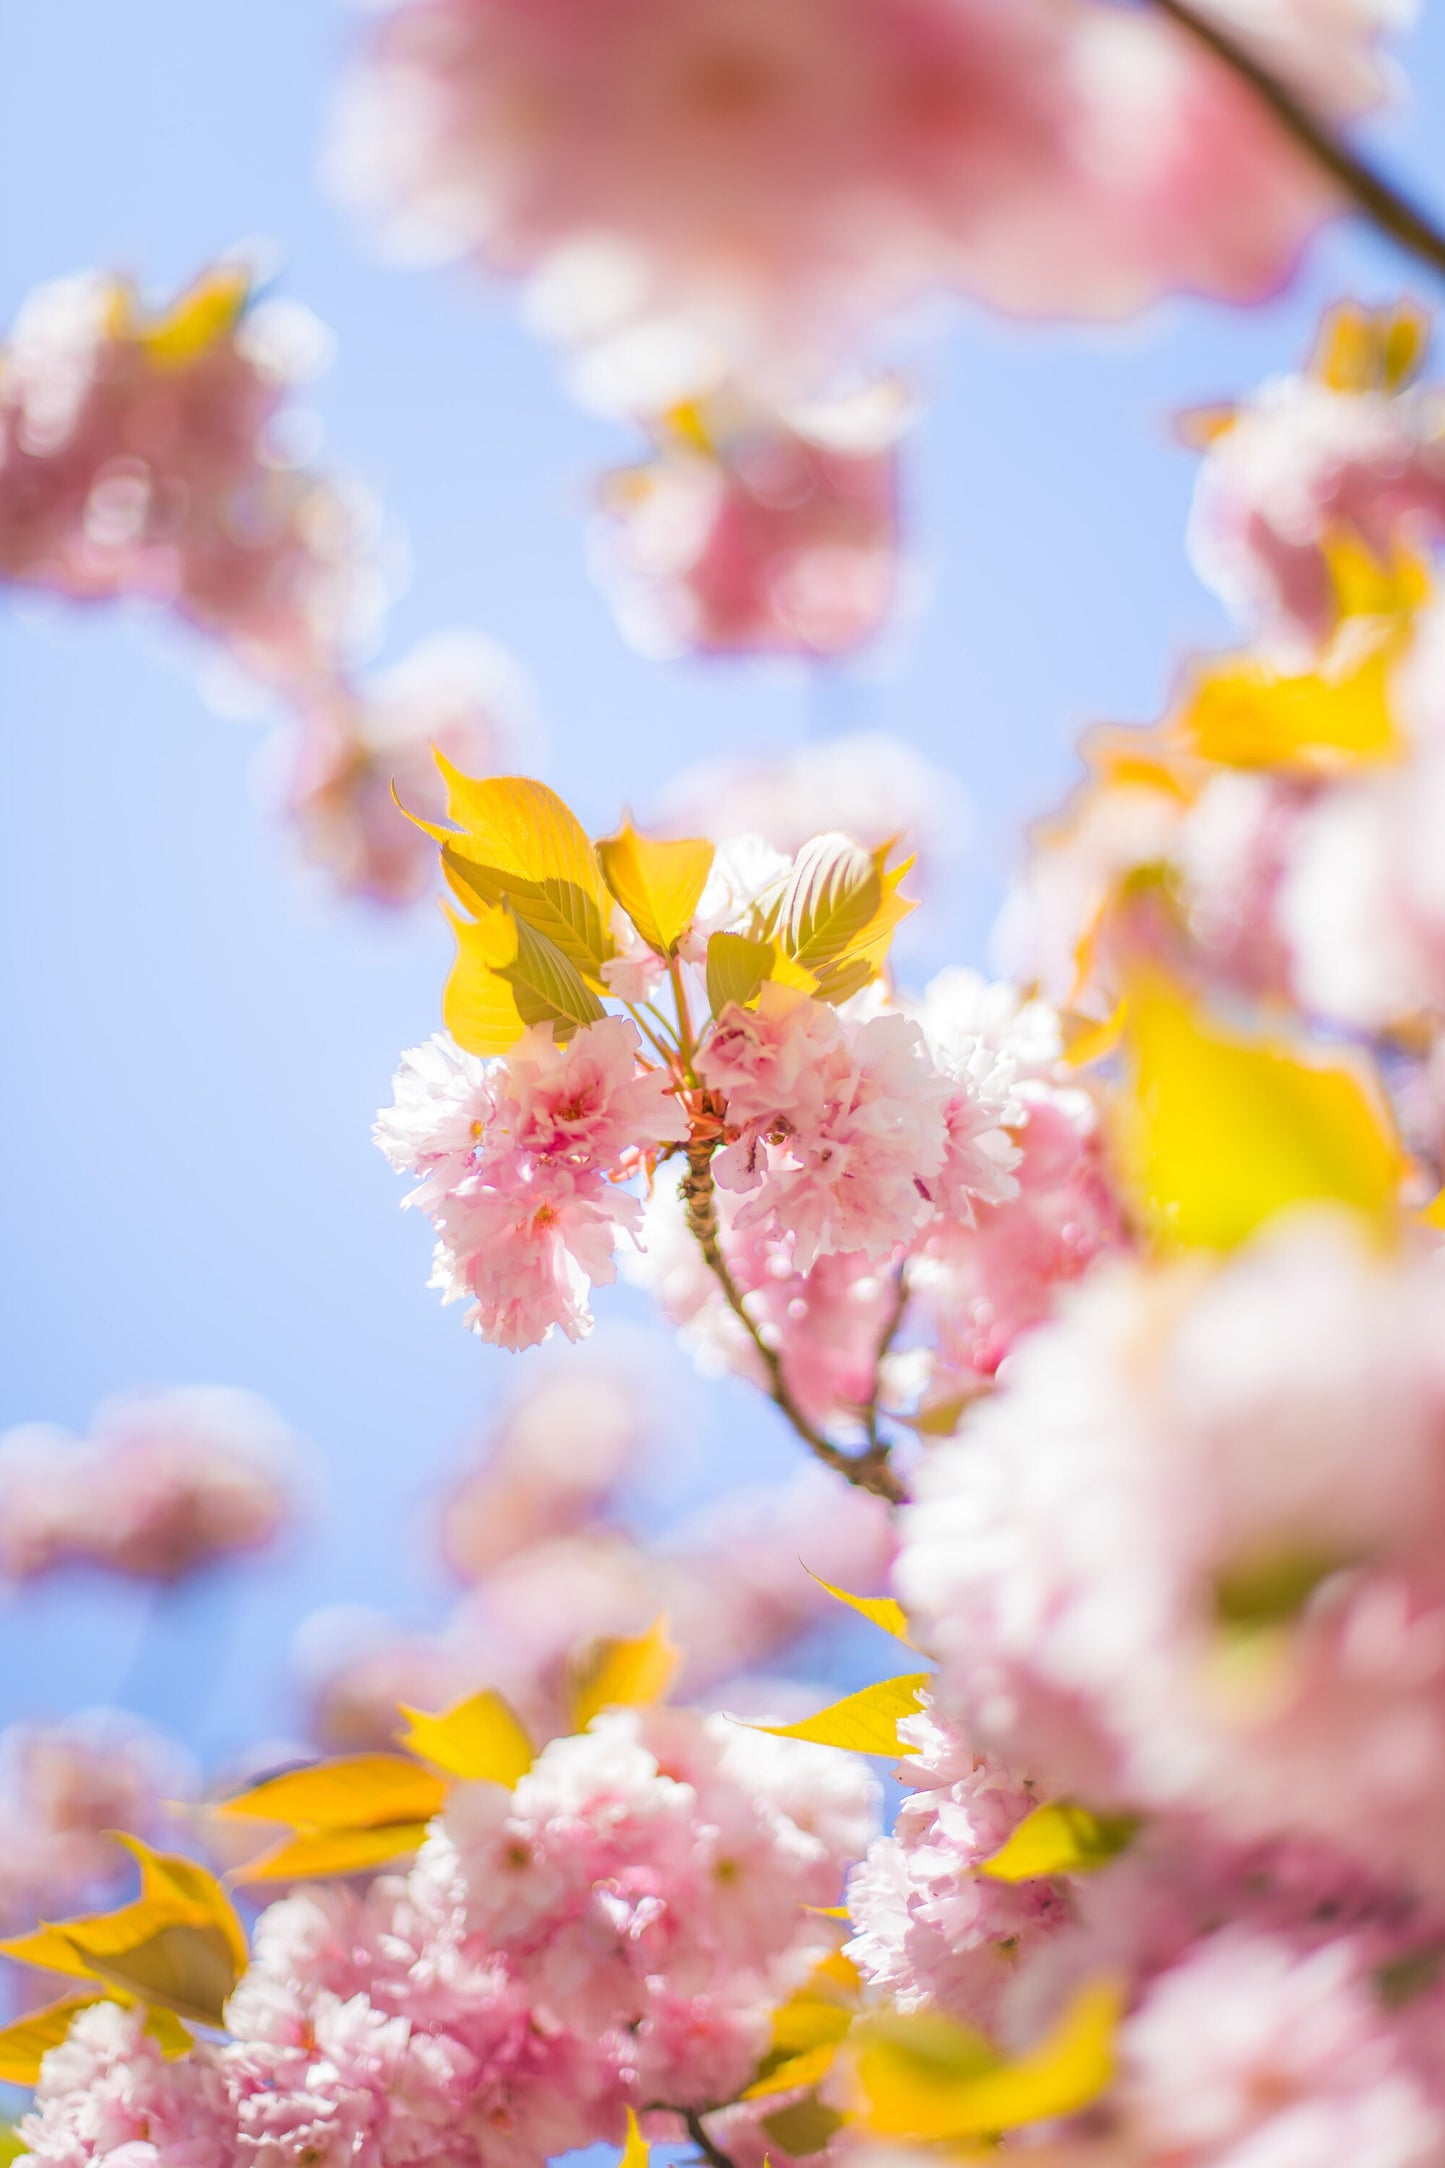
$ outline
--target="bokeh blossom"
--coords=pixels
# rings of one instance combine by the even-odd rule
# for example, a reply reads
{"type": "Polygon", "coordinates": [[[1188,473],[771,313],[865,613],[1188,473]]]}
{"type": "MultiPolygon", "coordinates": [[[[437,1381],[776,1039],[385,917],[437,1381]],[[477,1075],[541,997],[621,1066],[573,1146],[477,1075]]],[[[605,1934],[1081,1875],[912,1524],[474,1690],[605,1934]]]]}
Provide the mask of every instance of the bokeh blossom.
{"type": "Polygon", "coordinates": [[[0,1573],[22,1583],[73,1565],[94,1566],[142,1580],[173,1583],[228,1557],[261,1551],[272,1545],[297,1512],[305,1447],[275,1411],[258,1396],[233,1388],[175,1388],[117,1398],[101,1405],[84,1439],[44,1423],[18,1426],[0,1439],[0,1573]]]}
{"type": "MultiPolygon", "coordinates": [[[[1280,281],[1313,228],[1338,204],[1334,191],[1245,86],[1170,21],[1088,0],[865,0],[790,8],[619,0],[580,11],[573,0],[401,0],[374,27],[346,93],[333,163],[342,191],[377,216],[401,253],[470,258],[527,281],[533,315],[572,349],[588,394],[650,413],[737,379],[777,396],[817,381],[883,317],[931,292],[965,292],[1014,313],[1115,318],[1173,289],[1256,300],[1280,281]]],[[[1373,42],[1392,10],[1367,7],[1218,11],[1250,45],[1335,120],[1356,115],[1381,94],[1373,42]]]]}
{"type": "Polygon", "coordinates": [[[430,743],[481,770],[498,765],[526,710],[514,665],[479,638],[437,637],[370,683],[356,679],[356,656],[375,635],[390,586],[377,509],[364,490],[297,457],[295,393],[325,366],[329,338],[298,303],[256,293],[250,268],[238,259],[215,264],[165,312],[150,312],[126,282],[96,271],[39,287],[19,311],[0,374],[0,580],[76,603],[117,600],[165,609],[213,643],[237,677],[287,711],[291,722],[271,764],[288,772],[279,790],[306,854],[344,891],[387,903],[411,901],[431,872],[424,842],[391,801],[393,778],[415,811],[440,810],[430,743]]]}
{"type": "Polygon", "coordinates": [[[604,485],[597,560],[625,631],[647,653],[836,655],[855,648],[879,630],[893,606],[899,583],[900,544],[896,442],[908,415],[902,392],[888,384],[784,417],[756,414],[721,399],[678,410],[658,427],[658,447],[648,462],[611,474],[604,485]]]}

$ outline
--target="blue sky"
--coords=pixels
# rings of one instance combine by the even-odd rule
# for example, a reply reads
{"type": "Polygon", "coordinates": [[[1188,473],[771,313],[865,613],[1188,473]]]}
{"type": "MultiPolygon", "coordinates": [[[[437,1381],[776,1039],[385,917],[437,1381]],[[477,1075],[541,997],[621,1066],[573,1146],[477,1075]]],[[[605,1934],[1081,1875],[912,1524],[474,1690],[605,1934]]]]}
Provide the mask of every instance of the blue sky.
{"type": "MultiPolygon", "coordinates": [[[[921,351],[927,410],[912,456],[907,497],[923,602],[879,658],[820,680],[799,666],[654,664],[625,648],[586,569],[582,516],[595,470],[631,452],[627,433],[570,405],[550,357],[516,321],[509,298],[462,275],[392,271],[319,191],[315,169],[328,94],[358,18],[325,0],[0,0],[0,323],[36,282],[92,264],[116,265],[162,293],[238,239],[275,243],[284,283],[337,333],[337,365],[316,394],[332,463],[371,484],[407,535],[413,576],[391,617],[385,660],[434,627],[476,626],[510,646],[534,680],[548,739],[544,773],[600,829],[689,760],[861,723],[893,731],[959,777],[975,808],[970,843],[923,933],[916,966],[980,957],[1021,823],[1066,788],[1081,724],[1151,714],[1179,656],[1224,628],[1182,554],[1192,461],[1170,439],[1171,412],[1242,389],[1303,353],[1322,300],[1428,290],[1422,275],[1355,230],[1330,236],[1287,297],[1250,315],[1179,305],[1121,333],[1019,332],[962,314],[921,351]]],[[[186,660],[148,624],[113,612],[38,623],[0,601],[3,912],[5,1322],[0,1424],[45,1418],[80,1427],[104,1394],[145,1383],[236,1383],[261,1391],[318,1444],[326,1509],[278,1562],[174,1600],[157,1629],[136,1593],[73,1584],[0,1611],[0,1718],[79,1707],[124,1691],[216,1754],[294,1723],[284,1672],[295,1623],[317,1604],[356,1600],[435,1617],[450,1595],[424,1539],[424,1500],[516,1377],[515,1360],[478,1347],[426,1289],[426,1236],[367,1136],[399,1051],[434,1027],[448,942],[428,910],[394,922],[318,899],[252,801],[255,729],[208,712],[186,660]]],[[[662,1491],[673,1506],[721,1483],[784,1471],[795,1449],[769,1412],[739,1389],[701,1386],[659,1341],[673,1443],[662,1491]]],[[[1429,11],[1408,52],[1421,106],[1379,129],[1381,151],[1437,203],[1445,202],[1445,20],[1429,11]]],[[[646,1322],[645,1307],[624,1291],[600,1314],[646,1322]]]]}

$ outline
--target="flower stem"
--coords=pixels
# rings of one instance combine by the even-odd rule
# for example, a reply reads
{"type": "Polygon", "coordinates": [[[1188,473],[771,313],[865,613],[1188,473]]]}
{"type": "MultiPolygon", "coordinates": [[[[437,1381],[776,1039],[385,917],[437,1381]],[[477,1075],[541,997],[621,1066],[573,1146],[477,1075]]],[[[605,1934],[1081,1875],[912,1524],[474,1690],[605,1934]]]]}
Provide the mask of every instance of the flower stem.
{"type": "Polygon", "coordinates": [[[730,2156],[715,2144],[706,2131],[698,2110],[684,2110],[683,2119],[690,2138],[710,2168],[735,2168],[730,2156]]]}
{"type": "Polygon", "coordinates": [[[894,1299],[875,1352],[873,1367],[873,1390],[863,1412],[869,1450],[874,1453],[886,1452],[878,1427],[880,1414],[879,1401],[883,1365],[902,1324],[908,1301],[907,1259],[898,1267],[894,1299]]]}
{"type": "Polygon", "coordinates": [[[688,1171],[680,1184],[689,1228],[732,1310],[748,1332],[764,1364],[771,1399],[815,1457],[856,1486],[870,1491],[894,1504],[906,1502],[907,1494],[890,1464],[888,1448],[874,1433],[864,1454],[850,1454],[833,1444],[810,1420],[793,1397],[779,1354],[765,1342],[722,1255],[712,1163],[713,1140],[699,1140],[687,1146],[688,1171]]]}
{"type": "Polygon", "coordinates": [[[1362,215],[1399,246],[1445,276],[1445,231],[1361,156],[1344,143],[1299,94],[1283,83],[1225,28],[1197,10],[1191,0],[1151,0],[1154,6],[1243,81],[1301,150],[1335,182],[1362,215]]]}

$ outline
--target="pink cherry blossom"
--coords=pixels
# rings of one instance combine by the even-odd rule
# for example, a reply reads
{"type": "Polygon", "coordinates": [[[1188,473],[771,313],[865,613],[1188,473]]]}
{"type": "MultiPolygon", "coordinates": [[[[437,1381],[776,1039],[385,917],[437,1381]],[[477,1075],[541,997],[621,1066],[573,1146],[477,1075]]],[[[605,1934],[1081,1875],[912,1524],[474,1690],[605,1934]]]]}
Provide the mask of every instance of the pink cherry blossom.
{"type": "MultiPolygon", "coordinates": [[[[1169,22],[1085,0],[867,0],[776,8],[699,0],[668,8],[633,0],[580,11],[575,0],[400,0],[375,28],[345,105],[334,165],[342,190],[382,218],[399,249],[432,257],[469,256],[530,281],[534,315],[578,351],[588,394],[653,411],[738,377],[777,392],[817,379],[881,316],[932,291],[961,289],[1014,312],[1116,317],[1178,287],[1249,300],[1270,290],[1333,202],[1329,189],[1234,78],[1169,22]]],[[[1335,114],[1355,112],[1379,92],[1369,64],[1379,9],[1309,12],[1309,36],[1297,35],[1292,10],[1272,7],[1260,43],[1335,114]]]]}
{"type": "Polygon", "coordinates": [[[1057,1877],[1011,1884],[978,1876],[976,1868],[1001,1848],[1015,1827],[1039,1802],[1032,1788],[970,1754],[929,1711],[903,1721],[899,1736],[912,1751],[898,1773],[909,1789],[891,1834],[877,1839],[849,1879],[848,1904],[855,1934],[846,1949],[865,1979],[905,2011],[934,2006],[989,2033],[995,2030],[999,2003],[1018,1969],[1029,1961],[1035,1945],[1069,1917],[1070,1899],[1057,1877]]]}
{"type": "Polygon", "coordinates": [[[527,723],[527,699],[512,660],[479,636],[452,634],[425,639],[401,662],[361,683],[340,675],[324,682],[304,703],[303,723],[284,797],[306,859],[326,870],[339,889],[386,903],[407,903],[433,886],[435,842],[398,810],[397,799],[408,812],[435,822],[445,817],[445,794],[433,753],[438,750],[466,774],[485,775],[512,766],[527,723]]]}
{"type": "Polygon", "coordinates": [[[264,1549],[272,1543],[295,1512],[295,1478],[303,1452],[301,1442],[266,1403],[250,1393],[228,1388],[177,1388],[119,1398],[102,1405],[84,1441],[46,1424],[23,1425],[0,1439],[0,1567],[11,1579],[28,1580],[71,1564],[87,1564],[143,1579],[174,1581],[228,1556],[264,1549]]]}
{"type": "Polygon", "coordinates": [[[1442,1885],[1432,1823],[1445,1765],[1445,1608],[1435,1531],[1445,1503],[1439,1273],[1430,1256],[1393,1263],[1372,1254],[1347,1224],[1304,1218],[1222,1266],[1101,1266],[1005,1366],[1006,1388],[923,1471],[899,1566],[900,1585],[942,1667],[938,1700],[978,1744],[1047,1786],[1097,1802],[1202,1813],[1235,1838],[1306,1834],[1438,1898],[1442,1885]]]}
{"type": "Polygon", "coordinates": [[[895,439],[903,419],[903,405],[886,388],[836,407],[777,418],[708,405],[700,429],[665,433],[649,463],[611,475],[605,484],[601,567],[625,632],[647,652],[836,654],[856,646],[879,630],[895,598],[899,544],[895,439]]]}
{"type": "Polygon", "coordinates": [[[617,1233],[638,1233],[641,1203],[609,1178],[647,1151],[687,1135],[687,1120],[662,1074],[640,1067],[637,1028],[624,1018],[604,1017],[559,1046],[550,1026],[529,1029],[504,1061],[484,1064],[458,1051],[444,1035],[405,1057],[393,1107],[378,1116],[375,1139],[396,1167],[423,1176],[412,1197],[430,1216],[439,1235],[432,1281],[447,1302],[471,1297],[466,1322],[484,1338],[513,1349],[532,1346],[558,1328],[573,1341],[589,1332],[588,1284],[612,1281],[617,1233]]]}
{"type": "Polygon", "coordinates": [[[719,1185],[750,1197],[737,1222],[790,1230],[795,1264],[805,1271],[822,1255],[853,1252],[878,1260],[913,1232],[928,1207],[927,1178],[940,1172],[947,1153],[949,1084],[930,1064],[919,1028],[899,1015],[873,1017],[851,1028],[824,1004],[768,982],[755,1012],[727,1009],[699,1062],[708,1086],[726,1095],[729,1132],[740,1132],[714,1162],[719,1185]]]}
{"type": "Polygon", "coordinates": [[[1412,384],[1396,389],[1337,389],[1309,374],[1273,379],[1244,407],[1212,445],[1200,469],[1189,540],[1195,566],[1245,628],[1262,636],[1303,667],[1338,623],[1339,607],[1326,546],[1344,538],[1362,545],[1385,565],[1402,545],[1439,545],[1445,538],[1445,435],[1441,428],[1438,394],[1412,384]]]}

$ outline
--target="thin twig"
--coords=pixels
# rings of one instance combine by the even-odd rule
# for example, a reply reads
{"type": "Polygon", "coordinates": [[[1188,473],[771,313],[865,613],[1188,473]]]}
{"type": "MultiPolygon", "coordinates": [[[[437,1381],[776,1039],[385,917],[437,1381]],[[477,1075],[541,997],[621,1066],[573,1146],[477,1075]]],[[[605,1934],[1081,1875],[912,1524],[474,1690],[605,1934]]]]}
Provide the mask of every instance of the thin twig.
{"type": "Polygon", "coordinates": [[[894,1300],[874,1355],[872,1391],[863,1411],[867,1442],[871,1452],[881,1454],[887,1450],[878,1428],[880,1411],[879,1402],[882,1368],[902,1323],[908,1304],[907,1259],[899,1265],[896,1279],[894,1300]]]}
{"type": "Polygon", "coordinates": [[[711,2168],[735,2168],[729,2155],[715,2144],[706,2131],[698,2111],[689,2109],[682,2116],[690,2138],[711,2168]]]}
{"type": "Polygon", "coordinates": [[[1301,150],[1328,175],[1379,230],[1441,275],[1445,275],[1445,231],[1360,155],[1339,139],[1303,98],[1285,84],[1228,31],[1197,10],[1190,0],[1152,0],[1152,4],[1244,82],[1301,150]]]}
{"type": "Polygon", "coordinates": [[[767,1372],[769,1397],[818,1459],[852,1483],[896,1504],[906,1502],[907,1494],[890,1464],[888,1447],[872,1436],[866,1452],[852,1456],[833,1444],[806,1415],[793,1397],[778,1351],[768,1345],[748,1310],[722,1253],[712,1166],[713,1140],[699,1140],[687,1146],[688,1171],[680,1184],[689,1228],[731,1308],[751,1337],[767,1372]]]}

